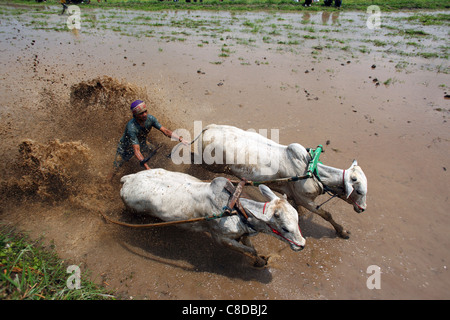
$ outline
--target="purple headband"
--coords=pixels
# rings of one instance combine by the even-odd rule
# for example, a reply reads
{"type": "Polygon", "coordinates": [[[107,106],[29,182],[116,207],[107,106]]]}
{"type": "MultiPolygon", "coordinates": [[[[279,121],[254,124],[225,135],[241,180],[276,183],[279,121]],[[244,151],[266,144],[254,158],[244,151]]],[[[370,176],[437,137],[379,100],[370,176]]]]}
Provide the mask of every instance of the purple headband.
{"type": "Polygon", "coordinates": [[[131,105],[130,110],[132,111],[133,115],[136,115],[141,113],[145,111],[146,111],[146,107],[145,103],[141,100],[135,100],[131,105]]]}

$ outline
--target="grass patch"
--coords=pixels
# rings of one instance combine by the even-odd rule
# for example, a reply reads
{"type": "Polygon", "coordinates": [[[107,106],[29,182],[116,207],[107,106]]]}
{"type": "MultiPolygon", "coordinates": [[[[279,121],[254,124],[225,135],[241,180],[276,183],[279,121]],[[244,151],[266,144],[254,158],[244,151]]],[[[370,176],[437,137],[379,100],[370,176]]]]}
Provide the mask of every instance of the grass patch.
{"type": "Polygon", "coordinates": [[[446,14],[440,13],[436,15],[422,14],[415,14],[409,17],[404,18],[400,18],[398,19],[405,20],[411,22],[417,22],[423,25],[445,25],[449,26],[450,24],[450,14],[446,14]]]}
{"type": "Polygon", "coordinates": [[[67,281],[71,274],[66,272],[67,266],[64,261],[60,260],[52,249],[44,247],[40,241],[32,241],[25,236],[15,232],[12,228],[4,226],[0,226],[0,300],[90,300],[111,299],[114,297],[105,289],[85,280],[86,276],[81,275],[81,289],[69,289],[67,285],[67,281]]]}
{"type": "Polygon", "coordinates": [[[420,52],[422,53],[418,53],[418,55],[424,58],[429,59],[441,57],[440,56],[438,53],[430,52],[420,52]]]}
{"type": "Polygon", "coordinates": [[[408,29],[407,29],[405,31],[404,29],[404,33],[407,35],[412,36],[426,36],[430,35],[422,30],[408,29]]]}

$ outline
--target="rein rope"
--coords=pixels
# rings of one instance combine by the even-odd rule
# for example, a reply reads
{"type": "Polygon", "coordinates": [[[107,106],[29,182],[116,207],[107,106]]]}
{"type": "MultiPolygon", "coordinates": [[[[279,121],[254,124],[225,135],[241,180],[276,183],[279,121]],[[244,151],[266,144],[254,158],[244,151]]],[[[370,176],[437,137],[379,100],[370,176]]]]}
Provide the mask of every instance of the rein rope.
{"type": "Polygon", "coordinates": [[[181,224],[198,222],[203,221],[208,221],[220,218],[224,216],[229,216],[237,214],[237,210],[232,210],[227,206],[223,206],[221,214],[214,214],[210,216],[190,219],[184,220],[172,221],[155,223],[147,224],[132,224],[119,221],[113,220],[105,215],[101,210],[100,213],[106,221],[115,224],[127,227],[136,228],[149,228],[154,227],[167,226],[181,224]]]}
{"type": "Polygon", "coordinates": [[[173,225],[180,224],[197,222],[205,220],[210,220],[221,217],[223,215],[223,211],[220,215],[213,215],[208,217],[204,217],[186,220],[174,221],[156,223],[146,224],[132,224],[126,223],[119,221],[113,220],[108,217],[102,212],[100,210],[100,213],[106,221],[107,221],[111,223],[123,226],[135,228],[145,228],[156,227],[173,225]]]}

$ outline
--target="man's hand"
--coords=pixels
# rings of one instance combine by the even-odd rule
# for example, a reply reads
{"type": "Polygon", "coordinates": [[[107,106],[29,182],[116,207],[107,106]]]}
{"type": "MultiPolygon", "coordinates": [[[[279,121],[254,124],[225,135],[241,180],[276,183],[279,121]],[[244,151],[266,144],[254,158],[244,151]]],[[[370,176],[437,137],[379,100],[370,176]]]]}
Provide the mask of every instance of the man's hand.
{"type": "Polygon", "coordinates": [[[182,143],[187,146],[191,144],[190,143],[186,141],[180,136],[179,136],[173,132],[169,129],[168,129],[163,126],[160,129],[161,132],[168,137],[173,139],[176,140],[180,141],[182,143]]]}
{"type": "Polygon", "coordinates": [[[181,137],[180,136],[179,140],[183,145],[188,146],[191,144],[185,140],[181,137]]]}
{"type": "MultiPolygon", "coordinates": [[[[140,146],[138,145],[133,145],[133,150],[136,157],[140,162],[144,160],[145,159],[140,151],[140,146]]],[[[150,168],[147,163],[144,163],[143,165],[146,170],[150,170],[150,168]]]]}

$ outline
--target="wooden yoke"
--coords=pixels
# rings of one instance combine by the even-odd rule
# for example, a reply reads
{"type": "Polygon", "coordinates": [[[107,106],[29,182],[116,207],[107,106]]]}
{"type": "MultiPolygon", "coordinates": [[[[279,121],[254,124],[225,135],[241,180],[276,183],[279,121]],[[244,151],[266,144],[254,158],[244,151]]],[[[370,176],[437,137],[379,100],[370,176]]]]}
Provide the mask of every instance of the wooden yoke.
{"type": "Polygon", "coordinates": [[[234,206],[236,205],[241,214],[247,219],[248,219],[248,217],[239,201],[239,198],[242,192],[244,185],[248,182],[244,179],[243,179],[238,183],[237,187],[234,187],[231,182],[225,185],[225,189],[232,194],[232,195],[228,203],[228,206],[229,210],[233,210],[234,206]]]}

